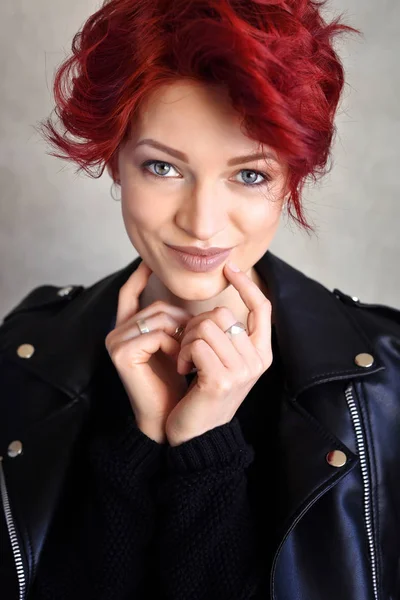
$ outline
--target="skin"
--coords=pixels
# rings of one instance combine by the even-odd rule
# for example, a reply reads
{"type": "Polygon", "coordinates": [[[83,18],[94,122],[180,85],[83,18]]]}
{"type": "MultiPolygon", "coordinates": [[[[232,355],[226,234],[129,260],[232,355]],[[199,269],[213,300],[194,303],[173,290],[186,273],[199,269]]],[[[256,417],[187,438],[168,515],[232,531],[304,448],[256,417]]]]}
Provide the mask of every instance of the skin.
{"type": "Polygon", "coordinates": [[[188,80],[180,80],[162,87],[152,94],[131,127],[130,136],[119,151],[115,181],[121,185],[121,202],[124,224],[131,243],[153,272],[139,299],[141,310],[159,299],[184,308],[196,315],[210,311],[219,306],[227,306],[238,320],[246,324],[249,310],[237,291],[224,275],[224,263],[209,273],[197,273],[186,270],[175,261],[165,244],[233,247],[228,259],[237,264],[269,299],[268,288],[255,272],[254,265],[268,249],[278,228],[286,193],[287,169],[273,149],[249,138],[240,129],[241,121],[221,86],[208,86],[188,80]],[[163,151],[147,145],[136,146],[143,139],[152,139],[186,154],[189,160],[189,164],[163,151]],[[276,160],[263,158],[231,166],[227,164],[230,159],[260,152],[272,153],[276,160]],[[262,186],[256,186],[265,178],[256,172],[265,174],[271,179],[262,186]],[[146,167],[141,166],[148,160],[158,161],[146,167]]]}

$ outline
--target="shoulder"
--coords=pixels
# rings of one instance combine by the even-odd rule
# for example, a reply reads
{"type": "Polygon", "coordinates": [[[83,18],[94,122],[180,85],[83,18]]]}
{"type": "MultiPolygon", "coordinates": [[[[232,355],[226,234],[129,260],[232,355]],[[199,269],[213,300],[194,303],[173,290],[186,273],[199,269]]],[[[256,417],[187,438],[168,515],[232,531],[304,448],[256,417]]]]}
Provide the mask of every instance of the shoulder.
{"type": "Polygon", "coordinates": [[[392,306],[381,304],[364,302],[358,297],[349,295],[336,288],[332,291],[337,300],[341,302],[346,309],[350,317],[357,321],[365,328],[380,334],[392,334],[400,338],[400,309],[392,306]]]}
{"type": "Polygon", "coordinates": [[[14,306],[7,312],[3,318],[3,322],[6,323],[14,317],[27,313],[50,313],[54,314],[63,308],[84,291],[85,287],[81,285],[66,285],[61,287],[52,285],[42,285],[31,290],[14,306]]]}
{"type": "Polygon", "coordinates": [[[14,317],[21,316],[23,321],[25,314],[28,320],[29,314],[33,317],[53,315],[60,313],[60,318],[63,312],[71,303],[78,313],[77,317],[79,321],[79,314],[87,309],[89,317],[95,304],[99,309],[101,314],[110,308],[110,303],[117,303],[119,290],[140,263],[142,257],[138,256],[135,260],[123,267],[99,279],[87,286],[72,284],[66,284],[62,286],[50,285],[41,285],[31,290],[13,307],[3,316],[3,326],[10,321],[14,322],[14,317]]]}

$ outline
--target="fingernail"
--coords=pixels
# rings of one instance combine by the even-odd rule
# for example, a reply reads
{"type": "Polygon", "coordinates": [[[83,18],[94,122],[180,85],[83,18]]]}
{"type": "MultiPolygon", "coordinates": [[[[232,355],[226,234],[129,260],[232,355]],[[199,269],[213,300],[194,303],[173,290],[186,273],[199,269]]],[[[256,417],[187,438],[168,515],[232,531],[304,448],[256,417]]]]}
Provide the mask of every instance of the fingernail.
{"type": "Polygon", "coordinates": [[[236,272],[240,272],[240,268],[234,263],[232,261],[228,260],[226,264],[232,271],[236,272]]]}

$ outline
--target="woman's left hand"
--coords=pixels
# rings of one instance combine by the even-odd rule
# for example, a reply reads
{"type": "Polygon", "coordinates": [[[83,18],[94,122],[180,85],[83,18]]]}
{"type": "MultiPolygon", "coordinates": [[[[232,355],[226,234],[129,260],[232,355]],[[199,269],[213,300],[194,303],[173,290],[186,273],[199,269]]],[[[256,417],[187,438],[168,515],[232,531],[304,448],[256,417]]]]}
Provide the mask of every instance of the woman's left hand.
{"type": "Polygon", "coordinates": [[[271,317],[272,307],[270,302],[256,284],[242,271],[234,272],[225,264],[224,273],[228,280],[238,291],[249,312],[247,326],[248,330],[233,336],[223,333],[238,320],[227,307],[217,307],[211,311],[200,314],[192,318],[186,325],[177,364],[178,373],[187,374],[193,365],[198,369],[197,374],[186,394],[171,411],[166,422],[166,435],[170,446],[177,446],[216,427],[230,422],[241,404],[257,380],[270,367],[273,358],[271,344],[271,317]]]}

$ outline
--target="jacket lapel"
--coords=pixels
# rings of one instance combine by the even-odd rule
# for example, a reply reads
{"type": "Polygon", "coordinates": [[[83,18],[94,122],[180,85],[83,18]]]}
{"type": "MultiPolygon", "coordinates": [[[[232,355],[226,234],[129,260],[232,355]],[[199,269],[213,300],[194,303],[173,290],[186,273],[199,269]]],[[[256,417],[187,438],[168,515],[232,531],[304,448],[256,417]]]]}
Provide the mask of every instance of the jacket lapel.
{"type": "Polygon", "coordinates": [[[355,357],[361,353],[374,354],[371,343],[350,318],[345,306],[326,287],[299,271],[268,251],[255,266],[260,275],[268,284],[275,313],[277,338],[291,396],[296,397],[306,389],[329,381],[362,377],[385,368],[378,359],[367,369],[356,366],[355,357]]]}

